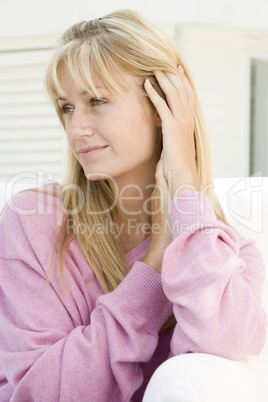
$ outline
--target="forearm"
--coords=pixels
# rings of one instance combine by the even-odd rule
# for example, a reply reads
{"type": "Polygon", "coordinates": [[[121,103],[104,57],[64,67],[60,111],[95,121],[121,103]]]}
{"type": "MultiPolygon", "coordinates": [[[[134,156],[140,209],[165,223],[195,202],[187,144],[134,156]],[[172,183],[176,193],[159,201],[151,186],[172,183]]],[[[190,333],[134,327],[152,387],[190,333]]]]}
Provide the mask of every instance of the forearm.
{"type": "Polygon", "coordinates": [[[175,329],[171,345],[173,355],[189,351],[210,353],[233,359],[242,358],[249,354],[256,354],[260,352],[264,342],[266,330],[266,316],[260,301],[260,292],[264,269],[263,261],[253,241],[244,239],[242,247],[234,230],[228,226],[217,220],[208,199],[201,195],[204,203],[194,197],[195,193],[184,193],[173,202],[173,207],[180,211],[177,215],[173,209],[172,222],[174,229],[174,240],[165,252],[162,268],[162,278],[164,290],[167,296],[174,305],[174,313],[178,323],[175,329]]]}
{"type": "MultiPolygon", "coordinates": [[[[30,395],[37,400],[41,398],[45,401],[57,400],[66,402],[75,400],[86,401],[90,399],[118,401],[130,399],[132,394],[138,389],[143,381],[143,374],[138,364],[151,359],[157,344],[159,330],[171,313],[171,304],[164,295],[160,276],[149,267],[139,262],[135,263],[128,276],[114,291],[99,297],[95,308],[87,314],[90,318],[86,321],[80,306],[68,305],[64,306],[51,285],[42,291],[43,279],[32,269],[25,270],[26,266],[18,262],[10,262],[8,269],[4,270],[4,262],[0,260],[1,285],[7,297],[6,304],[0,303],[2,326],[0,330],[1,365],[5,373],[9,372],[9,377],[14,389],[12,400],[21,402],[28,401],[30,395]],[[12,303],[13,320],[8,320],[9,303],[12,303]],[[10,287],[4,271],[14,279],[10,287]],[[16,285],[21,291],[21,297],[17,298],[16,285]],[[79,308],[80,319],[75,310],[79,308]],[[8,338],[8,349],[5,345],[8,338]],[[38,299],[38,309],[35,303],[38,299]]],[[[79,298],[84,299],[81,293],[79,298]]]]}

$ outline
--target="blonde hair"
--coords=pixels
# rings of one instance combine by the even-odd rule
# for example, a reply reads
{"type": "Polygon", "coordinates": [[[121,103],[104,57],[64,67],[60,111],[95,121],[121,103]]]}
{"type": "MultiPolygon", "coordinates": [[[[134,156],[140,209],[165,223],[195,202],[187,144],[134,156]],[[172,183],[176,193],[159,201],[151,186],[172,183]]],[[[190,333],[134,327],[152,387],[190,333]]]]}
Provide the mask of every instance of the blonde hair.
{"type": "MultiPolygon", "coordinates": [[[[193,82],[186,64],[173,41],[151,24],[144,20],[135,12],[128,10],[121,10],[109,14],[100,19],[79,22],[71,27],[64,33],[57,49],[48,66],[45,78],[45,86],[48,94],[54,104],[61,123],[65,129],[64,117],[60,112],[57,100],[61,91],[59,75],[63,68],[67,67],[75,80],[82,90],[99,95],[94,85],[94,78],[99,77],[110,91],[117,92],[123,89],[125,85],[124,81],[119,78],[123,71],[140,79],[141,87],[145,79],[149,78],[155,88],[163,98],[164,96],[154,77],[153,70],[158,69],[168,72],[176,73],[178,65],[182,66],[194,90],[193,82]]],[[[89,182],[85,176],[82,167],[69,149],[69,156],[66,176],[63,184],[70,184],[79,187],[79,192],[64,187],[63,198],[63,209],[72,211],[73,226],[77,228],[81,224],[91,227],[97,222],[103,225],[114,220],[116,215],[116,207],[112,208],[114,201],[114,196],[107,181],[103,180],[89,182]],[[78,209],[77,206],[83,196],[83,207],[78,209]],[[97,213],[106,210],[106,213],[97,213]]],[[[109,292],[116,288],[126,276],[128,269],[120,242],[114,235],[108,231],[101,234],[93,233],[89,241],[87,233],[75,233],[80,246],[96,276],[104,292],[109,292]]],[[[229,225],[213,188],[213,179],[210,141],[197,95],[195,90],[195,125],[194,136],[196,148],[196,161],[199,180],[211,202],[213,208],[218,219],[229,225]]],[[[58,256],[60,278],[64,285],[63,270],[63,261],[67,245],[71,235],[68,231],[66,221],[59,236],[60,245],[58,256]]],[[[171,328],[175,322],[173,316],[162,329],[171,328]]]]}

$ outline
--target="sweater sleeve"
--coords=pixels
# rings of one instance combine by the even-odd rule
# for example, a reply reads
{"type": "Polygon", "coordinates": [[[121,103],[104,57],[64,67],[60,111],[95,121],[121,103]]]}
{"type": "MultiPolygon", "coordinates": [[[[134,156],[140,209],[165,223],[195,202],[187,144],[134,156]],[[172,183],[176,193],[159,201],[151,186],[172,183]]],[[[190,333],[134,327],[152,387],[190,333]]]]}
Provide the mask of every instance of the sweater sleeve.
{"type": "Polygon", "coordinates": [[[173,311],[177,321],[171,343],[171,354],[176,355],[181,353],[194,352],[208,353],[235,360],[240,359],[252,354],[258,354],[264,345],[266,332],[267,318],[261,303],[260,293],[263,285],[265,268],[263,259],[254,239],[246,239],[235,230],[217,219],[209,199],[205,194],[193,191],[187,191],[172,200],[170,214],[173,231],[173,241],[166,250],[163,261],[162,274],[163,288],[166,295],[173,304],[173,311]]]}
{"type": "MultiPolygon", "coordinates": [[[[88,306],[88,322],[79,317],[78,303],[84,303],[85,293],[84,285],[81,280],[76,278],[78,292],[71,286],[67,291],[68,295],[62,296],[52,279],[50,284],[46,287],[45,263],[48,252],[48,229],[46,235],[39,224],[48,220],[45,215],[42,222],[37,216],[23,217],[7,209],[0,224],[0,365],[12,390],[11,401],[27,402],[32,401],[50,402],[55,401],[129,401],[134,392],[141,386],[144,378],[139,363],[150,360],[157,346],[159,330],[172,311],[172,306],[163,292],[160,274],[141,262],[136,262],[124,280],[114,291],[100,296],[93,307],[88,306]],[[78,310],[78,314],[72,314],[72,310],[78,310]]],[[[69,265],[71,275],[73,261],[70,256],[69,265]]],[[[90,283],[87,283],[87,291],[91,292],[90,283]]],[[[82,274],[77,270],[77,276],[82,274]]]]}

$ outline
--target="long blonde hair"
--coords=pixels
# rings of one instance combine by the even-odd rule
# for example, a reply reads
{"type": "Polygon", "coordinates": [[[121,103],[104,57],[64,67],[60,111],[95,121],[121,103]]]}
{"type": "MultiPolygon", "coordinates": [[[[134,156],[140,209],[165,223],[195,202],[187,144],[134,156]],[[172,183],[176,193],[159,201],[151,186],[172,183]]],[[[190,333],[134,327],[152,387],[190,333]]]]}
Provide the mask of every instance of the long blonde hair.
{"type": "MultiPolygon", "coordinates": [[[[94,85],[94,78],[100,77],[110,91],[117,92],[123,89],[125,84],[123,80],[117,80],[121,73],[125,72],[139,78],[142,85],[145,79],[149,78],[155,88],[163,98],[164,96],[154,77],[153,70],[158,69],[168,72],[176,73],[178,65],[182,66],[194,90],[193,82],[186,64],[173,41],[151,24],[144,20],[135,12],[128,10],[121,10],[108,14],[102,18],[90,21],[83,21],[75,24],[64,33],[58,47],[47,68],[45,79],[45,88],[55,107],[59,118],[65,129],[65,121],[63,116],[60,112],[57,100],[61,91],[59,75],[63,68],[67,68],[81,89],[99,95],[94,85]]],[[[82,224],[90,229],[97,222],[104,226],[115,219],[116,211],[114,204],[114,196],[107,181],[103,180],[89,182],[85,176],[82,167],[69,149],[67,172],[63,185],[71,185],[63,193],[63,209],[72,211],[73,227],[78,227],[82,224]],[[81,204],[81,196],[84,202],[81,208],[76,207],[81,204]],[[72,186],[80,190],[75,192],[72,186]]],[[[119,241],[109,230],[100,235],[96,232],[91,235],[89,240],[87,231],[69,233],[66,221],[62,228],[59,238],[60,245],[58,256],[60,278],[64,285],[63,270],[63,261],[71,234],[75,234],[81,248],[96,276],[104,292],[109,292],[116,288],[127,274],[128,270],[123,250],[119,241]]],[[[218,219],[229,225],[214,191],[213,182],[212,162],[210,141],[197,95],[195,90],[195,126],[194,135],[196,147],[196,161],[199,180],[212,205],[218,219]]],[[[167,322],[163,329],[171,328],[174,324],[174,317],[167,322]]]]}

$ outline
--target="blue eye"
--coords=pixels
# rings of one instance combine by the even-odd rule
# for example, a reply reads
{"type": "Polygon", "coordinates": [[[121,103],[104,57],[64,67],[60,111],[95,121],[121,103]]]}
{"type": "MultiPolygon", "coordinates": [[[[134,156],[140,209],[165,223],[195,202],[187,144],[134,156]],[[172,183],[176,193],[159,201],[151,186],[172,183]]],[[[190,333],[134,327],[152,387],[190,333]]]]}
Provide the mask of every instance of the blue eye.
{"type": "MultiPolygon", "coordinates": [[[[93,107],[101,105],[107,103],[104,100],[96,98],[92,98],[91,100],[90,98],[90,105],[93,107]]],[[[72,107],[67,106],[64,106],[60,107],[60,113],[64,115],[65,114],[71,113],[74,112],[74,108],[72,107]]]]}
{"type": "Polygon", "coordinates": [[[60,108],[60,113],[62,114],[66,114],[72,112],[73,112],[74,109],[72,108],[68,108],[70,107],[62,106],[64,107],[60,108]]]}
{"type": "Polygon", "coordinates": [[[105,103],[103,100],[95,98],[92,98],[90,101],[91,105],[93,106],[97,106],[105,103]]]}

